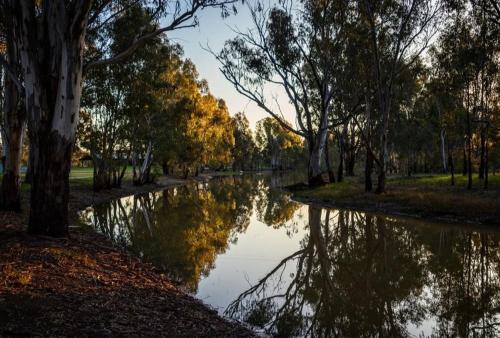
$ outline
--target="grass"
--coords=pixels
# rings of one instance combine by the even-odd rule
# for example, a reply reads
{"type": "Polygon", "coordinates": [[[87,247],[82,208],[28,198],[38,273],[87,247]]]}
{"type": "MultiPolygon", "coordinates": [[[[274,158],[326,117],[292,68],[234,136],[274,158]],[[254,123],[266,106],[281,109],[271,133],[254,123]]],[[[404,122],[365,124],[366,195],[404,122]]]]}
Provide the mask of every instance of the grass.
{"type": "MultiPolygon", "coordinates": [[[[93,167],[72,167],[70,173],[70,183],[71,187],[76,188],[90,187],[93,183],[93,167]]],[[[128,166],[125,173],[125,178],[129,178],[132,177],[132,166],[128,166]]],[[[22,192],[28,192],[30,189],[30,185],[23,182],[21,187],[22,192]]],[[[23,172],[21,175],[22,180],[24,181],[25,174],[23,172]]],[[[0,173],[0,180],[2,176],[0,173]]]]}
{"type": "Polygon", "coordinates": [[[483,190],[483,181],[478,179],[477,174],[473,178],[473,186],[471,190],[466,189],[467,185],[467,177],[460,175],[455,175],[455,186],[450,185],[450,175],[425,175],[427,176],[403,177],[392,177],[388,179],[386,193],[380,195],[364,192],[364,183],[357,178],[348,177],[344,182],[331,184],[313,189],[307,189],[295,192],[294,195],[300,199],[306,199],[339,206],[360,208],[390,212],[413,214],[422,216],[437,217],[445,216],[463,221],[470,221],[480,223],[500,223],[500,175],[489,176],[489,190],[483,190]]]}

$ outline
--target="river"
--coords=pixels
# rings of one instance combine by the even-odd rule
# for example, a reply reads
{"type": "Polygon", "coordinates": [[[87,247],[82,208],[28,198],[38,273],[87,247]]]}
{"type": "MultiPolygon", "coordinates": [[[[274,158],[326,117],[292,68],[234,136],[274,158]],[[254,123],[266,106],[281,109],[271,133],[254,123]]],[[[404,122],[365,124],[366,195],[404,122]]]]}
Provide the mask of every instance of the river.
{"type": "Polygon", "coordinates": [[[165,271],[186,290],[217,310],[220,314],[249,324],[257,331],[279,336],[363,337],[500,336],[500,232],[493,229],[435,223],[351,210],[327,209],[294,202],[281,187],[298,181],[293,175],[244,175],[214,179],[209,182],[171,188],[162,191],[127,197],[86,209],[80,213],[81,220],[165,271]]]}

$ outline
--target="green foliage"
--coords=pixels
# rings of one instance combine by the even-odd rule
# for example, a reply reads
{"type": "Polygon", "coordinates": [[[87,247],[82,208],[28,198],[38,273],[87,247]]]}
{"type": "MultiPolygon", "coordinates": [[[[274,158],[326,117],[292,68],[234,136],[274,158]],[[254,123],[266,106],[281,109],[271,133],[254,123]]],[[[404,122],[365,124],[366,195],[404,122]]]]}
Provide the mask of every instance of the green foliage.
{"type": "Polygon", "coordinates": [[[253,169],[256,167],[258,159],[258,151],[247,119],[244,113],[239,112],[232,118],[233,128],[233,134],[235,142],[232,150],[233,170],[246,170],[253,169]]]}
{"type": "Polygon", "coordinates": [[[268,117],[257,122],[256,129],[256,144],[258,149],[261,153],[265,162],[270,164],[272,169],[284,169],[294,167],[303,160],[303,143],[300,137],[293,133],[283,128],[275,119],[268,117]]]}

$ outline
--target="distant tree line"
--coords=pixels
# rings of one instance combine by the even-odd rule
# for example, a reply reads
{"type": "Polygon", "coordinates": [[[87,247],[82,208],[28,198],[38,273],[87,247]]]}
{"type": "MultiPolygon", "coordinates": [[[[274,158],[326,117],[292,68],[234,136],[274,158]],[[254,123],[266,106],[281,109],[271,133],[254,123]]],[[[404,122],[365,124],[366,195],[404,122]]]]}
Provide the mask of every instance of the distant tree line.
{"type": "Polygon", "coordinates": [[[369,1],[362,0],[300,1],[285,0],[273,5],[258,2],[249,6],[254,25],[247,31],[239,31],[234,39],[227,41],[221,52],[212,52],[220,63],[222,72],[240,94],[254,102],[286,129],[302,138],[308,148],[308,183],[313,186],[342,180],[344,175],[354,175],[354,169],[364,171],[366,191],[386,192],[386,176],[392,173],[404,175],[435,172],[451,173],[453,185],[455,171],[468,176],[468,188],[472,188],[472,174],[477,173],[487,189],[489,173],[497,170],[499,163],[499,61],[500,31],[497,1],[484,0],[391,0],[369,1]],[[280,107],[265,93],[269,85],[278,86],[288,99],[295,114],[294,124],[290,125],[283,118],[280,107]],[[376,187],[372,181],[372,175],[376,173],[376,187]]]}
{"type": "Polygon", "coordinates": [[[126,164],[132,165],[136,185],[152,181],[154,168],[158,166],[166,173],[174,171],[185,176],[194,175],[207,166],[214,168],[289,168],[302,161],[307,167],[308,179],[311,186],[337,181],[360,170],[364,172],[366,191],[386,192],[386,175],[441,171],[456,174],[468,175],[468,188],[472,187],[473,173],[477,173],[484,187],[488,187],[488,176],[499,166],[499,12],[497,2],[492,0],[296,0],[282,0],[269,7],[260,2],[249,2],[254,27],[226,43],[222,51],[214,53],[225,76],[243,96],[254,102],[273,118],[259,123],[255,136],[247,131],[242,116],[231,119],[223,101],[211,95],[205,82],[200,80],[191,62],[182,58],[182,50],[167,40],[165,33],[176,29],[197,26],[196,14],[205,7],[218,7],[223,18],[234,11],[237,0],[89,0],[50,1],[0,0],[0,94],[2,102],[2,142],[5,159],[0,195],[3,210],[20,210],[20,171],[24,148],[29,148],[27,180],[31,183],[29,232],[64,237],[68,231],[69,174],[74,152],[87,149],[94,166],[94,188],[101,189],[120,185],[126,164]],[[268,96],[269,85],[280,87],[290,102],[295,118],[292,124],[285,120],[280,107],[268,96]],[[371,181],[376,173],[376,187],[371,181]]]}
{"type": "MultiPolygon", "coordinates": [[[[177,29],[197,26],[197,12],[208,7],[219,7],[222,16],[230,15],[237,0],[65,0],[1,0],[0,5],[0,63],[2,75],[3,121],[2,135],[5,152],[5,170],[2,179],[2,208],[10,210],[20,210],[20,151],[25,128],[29,139],[29,176],[31,184],[30,210],[28,229],[30,233],[57,236],[66,236],[68,232],[69,175],[78,125],[80,121],[80,108],[84,83],[88,80],[87,75],[97,71],[98,67],[108,67],[125,61],[136,53],[147,53],[144,48],[154,43],[167,32],[177,29]],[[124,35],[119,39],[114,29],[123,31],[124,35]]],[[[138,180],[147,179],[147,163],[138,169],[138,180]]],[[[144,153],[151,152],[154,146],[147,141],[144,153]]],[[[139,155],[139,147],[134,145],[134,154],[139,155]]],[[[127,93],[119,93],[123,98],[130,99],[127,93]]],[[[119,79],[114,78],[109,81],[124,80],[115,73],[119,79]]],[[[141,74],[144,82],[148,74],[141,74]]],[[[145,123],[138,118],[137,123],[145,123]]]]}

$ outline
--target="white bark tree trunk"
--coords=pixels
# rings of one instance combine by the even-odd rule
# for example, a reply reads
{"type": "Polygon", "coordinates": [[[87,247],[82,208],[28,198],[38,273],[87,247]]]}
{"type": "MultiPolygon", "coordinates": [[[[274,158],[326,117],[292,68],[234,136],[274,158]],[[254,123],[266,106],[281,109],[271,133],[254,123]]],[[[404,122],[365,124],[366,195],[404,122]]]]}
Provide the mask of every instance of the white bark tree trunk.
{"type": "Polygon", "coordinates": [[[68,224],[69,175],[73,143],[77,126],[82,88],[83,48],[88,15],[92,1],[81,0],[68,3],[61,1],[50,1],[44,6],[42,14],[38,13],[33,2],[11,0],[10,5],[12,9],[14,33],[19,45],[25,91],[25,104],[28,116],[28,124],[30,139],[30,149],[33,153],[31,166],[32,178],[29,229],[31,233],[59,236],[67,236],[68,224]]]}
{"type": "Polygon", "coordinates": [[[143,161],[142,165],[139,170],[138,176],[134,178],[134,184],[139,185],[145,184],[150,182],[150,171],[153,158],[152,153],[152,143],[153,142],[149,141],[148,145],[143,161]]]}
{"type": "Polygon", "coordinates": [[[443,172],[446,173],[448,168],[447,167],[447,158],[445,148],[445,131],[443,128],[440,130],[440,134],[441,152],[441,156],[443,168],[443,172]]]}
{"type": "Polygon", "coordinates": [[[309,158],[308,179],[309,185],[314,186],[321,185],[327,183],[322,179],[321,163],[322,157],[324,150],[327,138],[328,130],[328,115],[326,111],[322,114],[316,135],[312,139],[312,144],[309,145],[310,151],[309,158]]]}

